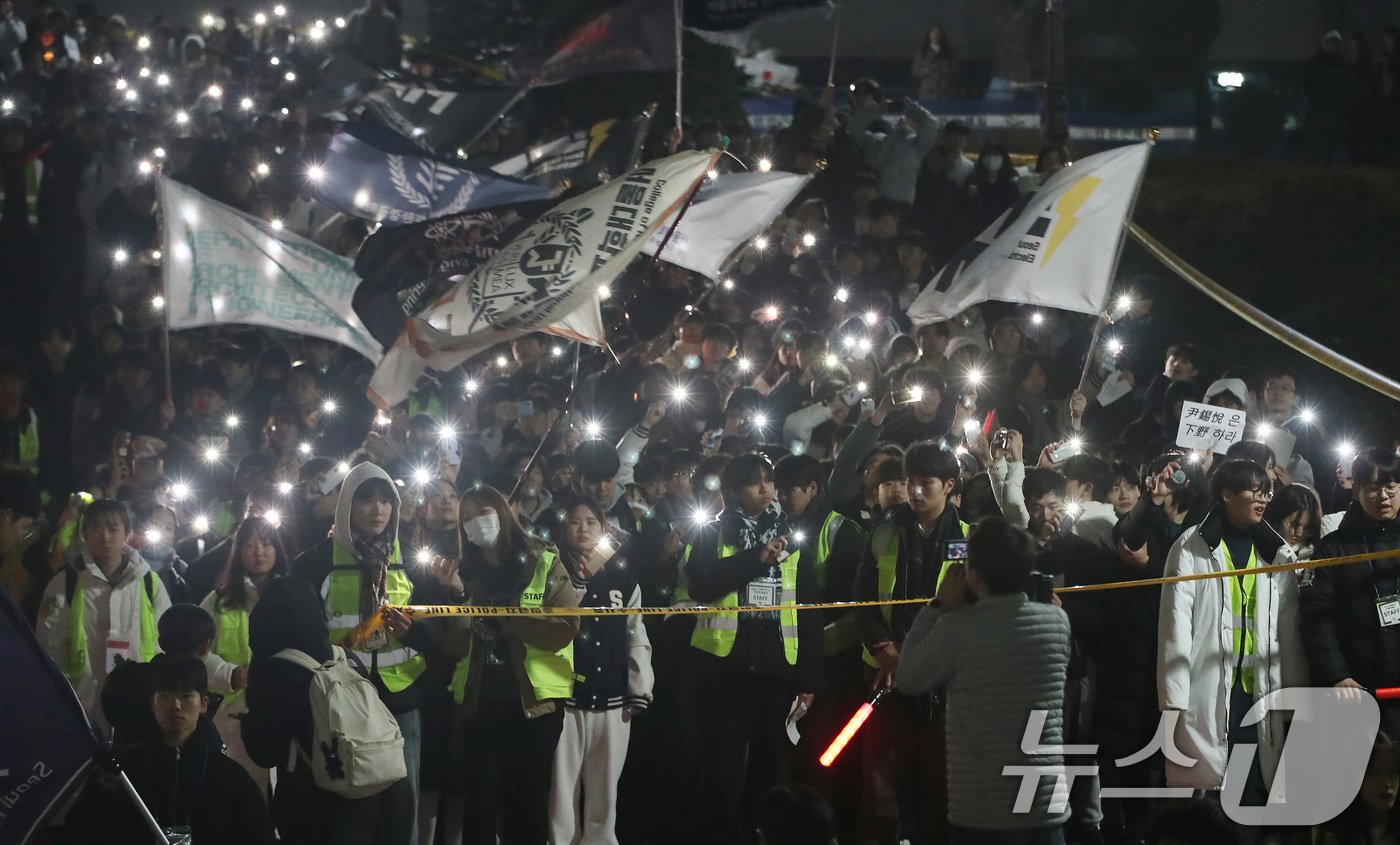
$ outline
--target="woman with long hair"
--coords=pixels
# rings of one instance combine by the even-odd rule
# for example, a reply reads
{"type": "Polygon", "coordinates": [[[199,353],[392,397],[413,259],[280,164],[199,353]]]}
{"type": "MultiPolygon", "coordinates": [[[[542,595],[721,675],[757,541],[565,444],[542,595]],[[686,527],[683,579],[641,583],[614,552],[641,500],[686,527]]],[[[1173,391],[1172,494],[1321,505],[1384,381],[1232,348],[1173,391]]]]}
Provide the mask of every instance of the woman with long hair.
{"type": "MultiPolygon", "coordinates": [[[[496,845],[498,823],[504,845],[545,845],[549,838],[549,794],[553,760],[563,723],[563,704],[574,692],[573,640],[580,627],[577,616],[473,616],[459,623],[450,635],[449,650],[460,658],[450,686],[463,715],[463,842],[467,845],[496,845]]],[[[484,485],[462,493],[459,508],[461,560],[439,562],[435,572],[455,602],[477,606],[518,607],[578,607],[579,596],[556,552],[528,534],[499,490],[484,485]]]]}
{"type": "Polygon", "coordinates": [[[227,746],[227,754],[246,768],[265,793],[269,783],[269,772],[252,761],[244,749],[240,734],[240,720],[247,711],[244,695],[252,654],[249,642],[249,617],[262,591],[271,579],[288,573],[290,562],[275,526],[262,517],[248,517],[242,521],[233,538],[229,556],[215,583],[214,589],[200,603],[215,621],[215,640],[205,659],[211,690],[225,696],[213,720],[227,746]]]}
{"type": "MultiPolygon", "coordinates": [[[[1290,484],[1278,490],[1265,509],[1264,520],[1275,529],[1294,551],[1300,561],[1311,560],[1315,545],[1322,537],[1322,511],[1319,497],[1313,489],[1301,484],[1290,484]]],[[[1305,570],[1303,578],[1305,584],[1310,580],[1307,576],[1312,570],[1305,570]]]]}
{"type": "MultiPolygon", "coordinates": [[[[647,707],[652,695],[651,645],[641,616],[584,617],[574,645],[577,664],[590,669],[576,677],[573,695],[566,702],[563,729],[555,754],[549,812],[553,842],[616,845],[617,788],[628,752],[633,716],[647,707]]],[[[592,499],[580,499],[570,506],[560,539],[561,557],[584,607],[641,607],[641,594],[633,568],[614,553],[615,545],[604,508],[592,499]]]]}
{"type": "Polygon", "coordinates": [[[915,55],[912,66],[912,76],[919,81],[919,97],[938,97],[949,96],[956,80],[956,63],[954,53],[943,26],[936,24],[928,28],[923,42],[915,55]]]}

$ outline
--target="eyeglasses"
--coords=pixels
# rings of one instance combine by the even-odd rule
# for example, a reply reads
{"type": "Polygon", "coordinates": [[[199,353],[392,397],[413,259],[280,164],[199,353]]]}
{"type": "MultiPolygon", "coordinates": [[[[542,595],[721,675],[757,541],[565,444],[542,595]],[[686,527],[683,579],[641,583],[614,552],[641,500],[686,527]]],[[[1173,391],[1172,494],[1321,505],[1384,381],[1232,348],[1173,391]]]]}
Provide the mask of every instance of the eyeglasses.
{"type": "Polygon", "coordinates": [[[1387,485],[1366,485],[1361,487],[1361,494],[1365,497],[1371,499],[1379,499],[1384,498],[1395,499],[1400,498],[1400,484],[1389,484],[1387,485]]]}
{"type": "Polygon", "coordinates": [[[1255,489],[1253,490],[1240,491],[1241,495],[1248,495],[1257,503],[1266,504],[1272,501],[1274,495],[1273,490],[1255,489]]]}
{"type": "Polygon", "coordinates": [[[1297,388],[1293,385],[1274,383],[1267,383],[1265,386],[1265,392],[1272,392],[1289,394],[1293,394],[1297,392],[1297,388]]]}

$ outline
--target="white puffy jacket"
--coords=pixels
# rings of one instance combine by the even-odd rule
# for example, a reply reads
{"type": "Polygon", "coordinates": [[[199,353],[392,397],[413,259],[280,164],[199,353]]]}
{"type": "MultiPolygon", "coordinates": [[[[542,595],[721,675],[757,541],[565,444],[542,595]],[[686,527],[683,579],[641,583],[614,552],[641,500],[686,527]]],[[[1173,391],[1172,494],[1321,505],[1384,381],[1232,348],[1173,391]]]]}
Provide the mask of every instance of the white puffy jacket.
{"type": "MultiPolygon", "coordinates": [[[[135,549],[124,548],[125,563],[110,581],[87,554],[83,554],[73,600],[86,602],[83,619],[87,646],[87,658],[85,672],[72,683],[84,708],[102,724],[106,725],[99,704],[100,693],[108,673],[108,642],[127,643],[125,658],[139,661],[141,650],[140,608],[145,576],[151,568],[135,549]]],[[[72,656],[71,610],[66,595],[66,578],[59,572],[47,585],[37,624],[37,636],[50,658],[61,668],[69,667],[72,656]]],[[[157,621],[170,607],[171,601],[158,577],[153,582],[152,610],[157,621]]]]}
{"type": "MultiPolygon", "coordinates": [[[[1196,762],[1189,767],[1166,761],[1168,786],[1198,789],[1221,789],[1227,762],[1230,691],[1236,678],[1229,579],[1218,578],[1163,585],[1159,619],[1158,674],[1159,707],[1164,711],[1181,711],[1174,733],[1175,747],[1196,762]]],[[[1245,659],[1253,670],[1255,701],[1277,690],[1309,683],[1298,623],[1299,596],[1296,572],[1284,571],[1255,577],[1254,650],[1245,659]]],[[[1165,568],[1165,576],[1229,570],[1221,537],[1222,512],[1213,510],[1201,524],[1186,531],[1171,548],[1165,568]]],[[[1260,766],[1265,782],[1272,789],[1285,738],[1282,713],[1274,712],[1258,724],[1260,766]]],[[[1292,551],[1267,523],[1261,523],[1254,536],[1258,564],[1297,562],[1292,551]]]]}

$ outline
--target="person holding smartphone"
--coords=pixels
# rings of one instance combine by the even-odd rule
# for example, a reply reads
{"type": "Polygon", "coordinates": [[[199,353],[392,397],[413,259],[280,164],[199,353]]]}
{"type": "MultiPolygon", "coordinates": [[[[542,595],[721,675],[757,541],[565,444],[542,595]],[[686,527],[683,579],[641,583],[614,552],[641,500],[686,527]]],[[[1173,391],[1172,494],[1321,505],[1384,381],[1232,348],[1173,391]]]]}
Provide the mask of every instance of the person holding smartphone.
{"type": "MultiPolygon", "coordinates": [[[[866,727],[862,752],[863,789],[860,827],[862,842],[899,842],[901,830],[915,829],[934,842],[947,828],[943,802],[946,798],[944,713],[940,700],[906,695],[894,686],[904,640],[918,612],[913,605],[888,606],[857,609],[857,623],[865,649],[866,677],[872,688],[889,690],[878,718],[866,727]],[[919,803],[907,806],[901,800],[904,783],[918,783],[919,803]]],[[[872,533],[857,573],[853,599],[863,601],[932,597],[949,572],[960,568],[959,549],[970,528],[949,500],[961,474],[956,456],[930,440],[912,446],[904,456],[909,502],[898,507],[872,533]]]]}
{"type": "Polygon", "coordinates": [[[773,466],[765,456],[749,452],[731,459],[719,475],[725,510],[717,518],[696,530],[684,568],[690,598],[703,605],[721,608],[723,612],[698,616],[691,638],[693,700],[698,736],[706,752],[698,756],[699,794],[697,823],[705,842],[742,843],[756,826],[750,810],[756,798],[784,780],[784,723],[794,706],[809,706],[822,680],[822,619],[817,614],[775,609],[779,606],[820,601],[813,552],[795,543],[789,519],[777,502],[773,466]]]}

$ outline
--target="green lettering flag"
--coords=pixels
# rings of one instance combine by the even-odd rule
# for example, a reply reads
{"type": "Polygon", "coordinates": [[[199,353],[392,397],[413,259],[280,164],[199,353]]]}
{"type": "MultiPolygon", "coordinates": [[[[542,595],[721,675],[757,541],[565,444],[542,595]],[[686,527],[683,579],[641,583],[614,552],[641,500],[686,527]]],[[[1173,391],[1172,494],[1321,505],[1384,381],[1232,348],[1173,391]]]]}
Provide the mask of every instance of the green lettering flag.
{"type": "Polygon", "coordinates": [[[163,269],[169,328],[174,329],[224,324],[257,325],[326,339],[348,347],[376,363],[382,358],[381,345],[374,340],[353,310],[350,300],[361,279],[354,273],[351,262],[299,236],[213,200],[187,186],[163,177],[158,185],[165,228],[163,269]]]}

